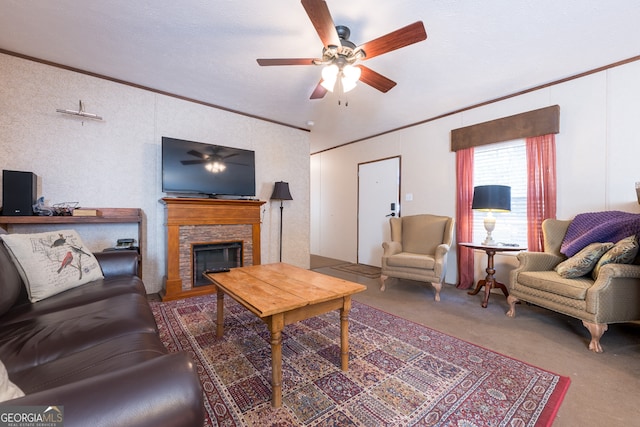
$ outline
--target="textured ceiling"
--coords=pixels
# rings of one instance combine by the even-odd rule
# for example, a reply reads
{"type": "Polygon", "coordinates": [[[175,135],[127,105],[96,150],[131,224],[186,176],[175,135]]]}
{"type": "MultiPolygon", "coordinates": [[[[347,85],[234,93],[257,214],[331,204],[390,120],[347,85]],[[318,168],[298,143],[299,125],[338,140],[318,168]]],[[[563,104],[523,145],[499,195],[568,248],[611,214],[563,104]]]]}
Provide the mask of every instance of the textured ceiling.
{"type": "Polygon", "coordinates": [[[362,83],[339,102],[333,93],[318,101],[308,99],[320,78],[321,66],[259,67],[255,58],[321,57],[322,44],[299,0],[156,0],[142,1],[120,0],[0,0],[0,49],[118,79],[296,127],[311,129],[312,152],[371,136],[640,55],[640,2],[636,0],[483,0],[399,0],[327,0],[335,24],[351,28],[351,39],[357,46],[421,19],[428,33],[428,40],[367,60],[365,65],[398,83],[386,95],[362,83]]]}

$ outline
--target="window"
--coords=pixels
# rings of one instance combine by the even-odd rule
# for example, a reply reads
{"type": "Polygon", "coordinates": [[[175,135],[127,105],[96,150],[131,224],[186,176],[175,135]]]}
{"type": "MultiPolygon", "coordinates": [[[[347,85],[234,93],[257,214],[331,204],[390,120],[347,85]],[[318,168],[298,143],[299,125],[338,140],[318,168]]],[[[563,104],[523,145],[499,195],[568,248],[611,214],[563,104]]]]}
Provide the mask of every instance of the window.
{"type": "MultiPolygon", "coordinates": [[[[527,247],[527,164],[525,139],[474,147],[474,187],[480,185],[506,185],[511,187],[511,212],[499,213],[492,213],[496,218],[496,226],[491,235],[495,241],[501,243],[514,243],[527,247]]],[[[487,212],[473,211],[473,242],[484,242],[486,235],[486,231],[483,224],[487,212]]]]}

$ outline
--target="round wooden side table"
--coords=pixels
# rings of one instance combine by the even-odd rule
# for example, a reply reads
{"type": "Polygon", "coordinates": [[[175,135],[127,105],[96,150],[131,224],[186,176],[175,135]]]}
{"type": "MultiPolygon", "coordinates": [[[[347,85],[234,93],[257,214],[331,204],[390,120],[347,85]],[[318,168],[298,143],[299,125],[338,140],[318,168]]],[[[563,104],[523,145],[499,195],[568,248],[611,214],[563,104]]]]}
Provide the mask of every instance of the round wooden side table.
{"type": "Polygon", "coordinates": [[[463,242],[464,243],[458,243],[458,245],[472,249],[477,249],[484,250],[488,257],[488,264],[486,270],[487,275],[486,275],[485,279],[479,280],[474,290],[467,293],[470,295],[476,295],[485,286],[485,294],[481,307],[486,308],[488,304],[490,292],[492,288],[497,288],[501,289],[506,298],[509,294],[506,286],[495,279],[494,255],[499,252],[510,252],[523,251],[527,249],[526,247],[517,246],[495,245],[487,245],[463,242]]]}

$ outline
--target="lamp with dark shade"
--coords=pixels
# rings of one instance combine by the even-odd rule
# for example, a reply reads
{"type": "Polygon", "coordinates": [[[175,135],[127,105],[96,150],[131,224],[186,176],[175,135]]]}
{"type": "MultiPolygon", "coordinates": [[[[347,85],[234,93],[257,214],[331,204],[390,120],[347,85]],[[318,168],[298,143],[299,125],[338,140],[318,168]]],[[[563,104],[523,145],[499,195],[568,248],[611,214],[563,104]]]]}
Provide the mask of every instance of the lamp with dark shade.
{"type": "Polygon", "coordinates": [[[496,244],[491,235],[495,227],[496,219],[491,212],[509,212],[511,209],[511,187],[500,185],[485,185],[481,186],[475,186],[472,204],[472,210],[487,211],[488,213],[484,220],[484,226],[488,234],[482,244],[491,246],[496,244]]]}
{"type": "Polygon", "coordinates": [[[283,219],[283,201],[286,200],[293,200],[293,199],[290,193],[289,186],[288,182],[279,181],[275,183],[274,189],[270,199],[273,200],[280,200],[280,224],[279,247],[279,257],[280,263],[282,260],[282,241],[283,219]]]}

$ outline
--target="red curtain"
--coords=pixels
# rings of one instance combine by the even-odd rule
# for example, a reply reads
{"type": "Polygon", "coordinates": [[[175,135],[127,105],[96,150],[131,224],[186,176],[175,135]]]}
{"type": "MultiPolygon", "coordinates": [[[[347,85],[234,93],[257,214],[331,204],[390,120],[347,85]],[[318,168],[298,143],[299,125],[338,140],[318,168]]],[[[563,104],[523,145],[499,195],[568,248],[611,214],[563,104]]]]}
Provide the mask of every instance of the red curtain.
{"type": "MultiPolygon", "coordinates": [[[[456,153],[457,196],[456,215],[456,242],[471,242],[473,237],[473,213],[471,209],[473,196],[473,178],[474,148],[460,149],[456,153]]],[[[457,288],[467,289],[472,287],[474,282],[474,255],[472,250],[458,245],[457,250],[458,280],[457,288]]]]}
{"type": "Polygon", "coordinates": [[[543,251],[543,237],[541,225],[544,219],[556,217],[556,197],[557,196],[555,134],[550,134],[526,139],[527,165],[527,197],[528,251],[543,251]]]}

